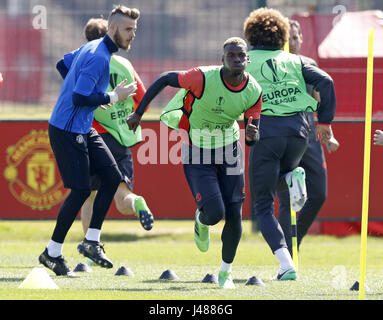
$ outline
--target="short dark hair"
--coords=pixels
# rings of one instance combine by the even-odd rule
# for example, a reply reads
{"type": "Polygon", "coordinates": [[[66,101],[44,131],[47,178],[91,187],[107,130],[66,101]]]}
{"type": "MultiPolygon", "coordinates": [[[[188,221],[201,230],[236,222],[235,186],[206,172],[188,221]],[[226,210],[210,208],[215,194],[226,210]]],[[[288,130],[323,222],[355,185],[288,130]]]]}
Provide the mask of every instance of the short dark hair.
{"type": "Polygon", "coordinates": [[[115,15],[120,15],[128,17],[134,20],[137,20],[140,16],[140,12],[138,9],[134,8],[129,8],[125,6],[121,5],[118,5],[114,7],[114,8],[110,13],[108,19],[108,21],[109,25],[112,19],[115,15]]]}
{"type": "Polygon", "coordinates": [[[299,34],[302,34],[300,23],[296,20],[289,19],[290,28],[295,27],[298,29],[299,34]]]}
{"type": "Polygon", "coordinates": [[[84,34],[86,39],[89,41],[95,40],[105,36],[108,30],[108,21],[102,18],[91,18],[87,23],[84,29],[84,34]]]}
{"type": "Polygon", "coordinates": [[[244,35],[247,41],[253,46],[265,46],[282,49],[284,45],[288,40],[290,30],[290,26],[287,18],[282,15],[281,12],[275,9],[267,8],[260,8],[251,12],[244,22],[244,35]]]}
{"type": "Polygon", "coordinates": [[[224,42],[223,47],[224,49],[227,45],[232,44],[243,45],[246,49],[247,47],[247,43],[242,38],[238,37],[231,37],[229,38],[224,42]]]}

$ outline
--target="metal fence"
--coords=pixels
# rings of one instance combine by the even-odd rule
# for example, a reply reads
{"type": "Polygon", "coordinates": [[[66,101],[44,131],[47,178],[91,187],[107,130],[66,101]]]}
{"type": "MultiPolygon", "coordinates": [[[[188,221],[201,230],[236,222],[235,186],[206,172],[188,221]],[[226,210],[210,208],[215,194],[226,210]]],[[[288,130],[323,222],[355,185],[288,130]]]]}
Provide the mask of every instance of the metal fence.
{"type": "MultiPolygon", "coordinates": [[[[223,41],[230,36],[242,36],[243,22],[249,12],[257,7],[267,5],[279,9],[287,16],[300,12],[334,13],[334,7],[340,5],[347,10],[378,8],[382,1],[369,0],[365,1],[352,0],[344,1],[328,0],[324,1],[280,0],[132,0],[121,2],[130,7],[138,7],[141,12],[137,33],[130,52],[118,52],[131,60],[146,87],[161,73],[170,70],[178,70],[204,64],[220,64],[223,41]]],[[[7,106],[16,109],[20,106],[27,106],[31,108],[39,106],[53,107],[60,89],[62,81],[55,67],[56,63],[66,53],[75,49],[85,42],[83,28],[90,17],[107,17],[116,0],[0,0],[0,70],[4,78],[4,83],[0,91],[0,109],[7,106]]],[[[158,97],[152,105],[153,108],[162,107],[167,92],[158,97]]]]}

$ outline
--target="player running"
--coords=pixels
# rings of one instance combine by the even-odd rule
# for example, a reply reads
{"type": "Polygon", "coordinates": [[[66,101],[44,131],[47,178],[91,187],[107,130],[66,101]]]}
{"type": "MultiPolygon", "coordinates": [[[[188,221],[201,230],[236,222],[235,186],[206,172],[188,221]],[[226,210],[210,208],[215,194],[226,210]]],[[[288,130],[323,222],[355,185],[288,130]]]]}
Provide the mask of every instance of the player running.
{"type": "Polygon", "coordinates": [[[275,280],[296,280],[297,272],[287,246],[283,231],[274,215],[274,200],[278,189],[289,189],[291,206],[296,211],[300,211],[307,198],[304,169],[298,166],[307,147],[310,128],[305,112],[312,112],[317,110],[318,102],[306,92],[306,83],[311,84],[319,92],[322,99],[318,112],[319,122],[316,127],[316,138],[326,144],[332,137],[331,123],[333,119],[336,105],[334,83],[328,74],[314,66],[307,64],[298,56],[283,51],[284,45],[288,38],[290,28],[288,20],[277,10],[266,8],[262,8],[252,11],[244,23],[244,34],[253,49],[249,53],[251,62],[246,70],[255,77],[263,89],[263,101],[260,125],[260,140],[251,148],[249,156],[249,176],[252,201],[255,201],[255,209],[257,222],[263,236],[279,262],[280,268],[275,280]]]}
{"type": "Polygon", "coordinates": [[[162,89],[168,86],[182,88],[164,109],[161,120],[171,128],[182,130],[187,133],[187,139],[183,149],[183,162],[184,172],[197,206],[195,217],[195,242],[200,251],[207,252],[210,243],[209,227],[215,225],[225,217],[225,223],[222,233],[222,262],[219,272],[219,287],[228,289],[235,288],[232,277],[232,265],[242,233],[241,209],[245,197],[244,188],[243,157],[239,139],[240,135],[239,126],[236,119],[244,113],[246,144],[251,145],[257,141],[260,112],[262,103],[261,89],[255,79],[244,70],[248,62],[247,45],[243,39],[235,37],[227,39],[223,46],[222,66],[203,66],[186,71],[164,73],[151,85],[135,112],[128,117],[127,122],[131,130],[136,129],[146,107],[162,89]]]}
{"type": "MultiPolygon", "coordinates": [[[[153,226],[154,220],[153,216],[143,197],[133,193],[133,180],[134,176],[133,165],[133,159],[130,147],[134,146],[142,141],[141,127],[138,127],[135,133],[129,129],[125,122],[126,116],[130,114],[138,105],[146,91],[145,87],[139,76],[128,59],[116,55],[112,55],[110,65],[110,80],[108,90],[110,93],[123,79],[128,79],[127,84],[137,82],[137,89],[134,96],[122,102],[116,103],[105,111],[100,108],[95,110],[95,118],[92,125],[102,137],[115,159],[122,174],[123,178],[114,197],[117,210],[123,214],[134,214],[138,217],[141,224],[145,230],[151,230],[153,226]]],[[[91,185],[92,191],[90,196],[84,204],[81,210],[81,216],[84,232],[88,229],[92,214],[94,202],[100,183],[100,177],[97,175],[93,175],[91,185]]],[[[85,37],[89,41],[105,36],[108,28],[108,24],[107,20],[101,18],[97,19],[93,18],[89,20],[84,29],[85,37]]],[[[131,29],[132,42],[135,38],[136,28],[131,29]]]]}
{"type": "Polygon", "coordinates": [[[112,268],[113,264],[105,254],[104,247],[100,242],[100,238],[102,225],[115,193],[122,179],[121,174],[112,155],[97,131],[91,127],[94,116],[94,111],[98,106],[123,101],[132,96],[137,87],[135,83],[125,86],[126,80],[121,83],[111,92],[107,93],[109,81],[109,68],[111,55],[120,48],[127,49],[130,43],[130,29],[135,28],[140,12],[136,9],[131,9],[123,6],[119,6],[112,10],[109,16],[109,27],[107,35],[100,39],[88,42],[79,49],[69,68],[61,89],[59,96],[49,121],[49,133],[50,141],[65,187],[71,190],[60,209],[52,236],[46,248],[39,257],[39,262],[59,275],[73,276],[73,273],[67,265],[62,255],[63,245],[66,236],[83,204],[90,194],[90,175],[97,172],[101,177],[101,185],[95,200],[92,218],[84,239],[78,246],[79,252],[102,267],[112,268]]]}
{"type": "MultiPolygon", "coordinates": [[[[304,206],[299,212],[296,224],[297,230],[297,247],[300,248],[301,241],[308,231],[317,216],[327,197],[327,170],[324,152],[320,141],[316,140],[315,133],[315,124],[313,112],[307,112],[306,115],[310,126],[309,141],[307,149],[303,156],[299,165],[305,170],[306,177],[307,199],[304,206]]],[[[292,254],[291,221],[289,191],[278,192],[279,204],[279,212],[278,219],[284,233],[290,254],[292,254]]],[[[290,26],[290,32],[289,43],[290,53],[299,54],[300,49],[303,42],[303,38],[299,22],[295,20],[289,20],[290,26]]],[[[329,153],[336,151],[339,147],[339,142],[333,137],[325,144],[329,153]]],[[[312,85],[306,85],[307,92],[320,102],[320,96],[318,92],[314,90],[312,85]]],[[[300,55],[301,59],[305,61],[305,64],[310,64],[319,67],[313,59],[300,55]]]]}

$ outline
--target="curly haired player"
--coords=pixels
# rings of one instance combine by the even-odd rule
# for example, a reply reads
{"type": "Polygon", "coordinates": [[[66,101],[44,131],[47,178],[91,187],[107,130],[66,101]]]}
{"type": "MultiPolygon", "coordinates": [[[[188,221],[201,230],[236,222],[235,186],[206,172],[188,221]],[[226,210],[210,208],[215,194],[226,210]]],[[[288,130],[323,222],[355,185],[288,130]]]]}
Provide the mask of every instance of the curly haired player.
{"type": "Polygon", "coordinates": [[[274,215],[273,206],[277,190],[289,189],[291,205],[295,211],[299,211],[305,203],[307,198],[304,169],[298,166],[307,147],[310,127],[305,113],[317,111],[319,122],[316,127],[316,138],[326,144],[332,137],[331,123],[333,119],[336,105],[334,83],[328,74],[316,67],[306,63],[298,56],[283,51],[284,45],[288,39],[290,28],[289,21],[277,9],[261,8],[251,12],[244,22],[244,36],[253,48],[249,52],[249,56],[252,63],[248,64],[247,71],[254,76],[262,87],[263,95],[263,101],[260,124],[260,140],[251,148],[249,156],[249,175],[251,195],[251,199],[254,203],[257,222],[262,234],[281,266],[275,280],[296,280],[297,272],[288,249],[282,229],[274,215]],[[306,90],[306,83],[313,85],[320,94],[322,101],[318,109],[318,103],[306,90]]]}
{"type": "MultiPolygon", "coordinates": [[[[327,171],[325,155],[321,143],[315,139],[315,127],[314,116],[312,112],[307,112],[306,115],[310,126],[309,141],[308,146],[300,162],[299,166],[305,170],[306,176],[307,200],[300,211],[296,222],[297,234],[297,244],[298,250],[304,237],[317,216],[327,197],[327,171]]],[[[279,204],[279,212],[278,219],[284,232],[289,251],[292,254],[291,221],[289,192],[285,191],[283,192],[278,192],[279,204]]],[[[289,45],[290,53],[299,54],[300,49],[303,42],[303,38],[299,22],[295,20],[289,20],[290,26],[290,32],[289,45]]],[[[339,147],[339,143],[333,136],[325,145],[329,153],[336,151],[339,147]]],[[[313,96],[318,101],[320,101],[320,94],[310,85],[306,85],[307,92],[313,96]]],[[[301,59],[307,64],[311,64],[318,67],[317,63],[313,59],[300,55],[301,59]]]]}

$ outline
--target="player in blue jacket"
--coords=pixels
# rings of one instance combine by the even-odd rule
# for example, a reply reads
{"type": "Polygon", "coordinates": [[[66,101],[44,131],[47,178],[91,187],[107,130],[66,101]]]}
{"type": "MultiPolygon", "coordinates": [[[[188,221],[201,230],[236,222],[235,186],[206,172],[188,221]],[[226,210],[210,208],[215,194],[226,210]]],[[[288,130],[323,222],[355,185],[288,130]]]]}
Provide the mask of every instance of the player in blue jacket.
{"type": "Polygon", "coordinates": [[[125,86],[126,80],[122,81],[112,92],[107,92],[109,81],[109,68],[111,55],[120,48],[126,50],[130,47],[140,13],[137,9],[132,9],[122,6],[118,6],[111,11],[108,20],[108,32],[103,38],[86,43],[72,54],[65,56],[71,60],[66,62],[68,69],[59,96],[50,118],[48,131],[53,152],[65,186],[71,190],[60,209],[52,237],[43,253],[39,257],[39,262],[59,275],[74,276],[63,257],[62,252],[64,240],[78,213],[91,191],[90,178],[93,173],[97,173],[101,178],[102,183],[94,203],[92,218],[84,240],[78,246],[79,252],[101,266],[107,268],[112,268],[113,264],[105,254],[103,246],[100,242],[101,227],[114,196],[122,178],[114,158],[98,133],[92,126],[94,111],[98,106],[123,101],[134,95],[136,88],[136,83],[125,86]]]}

